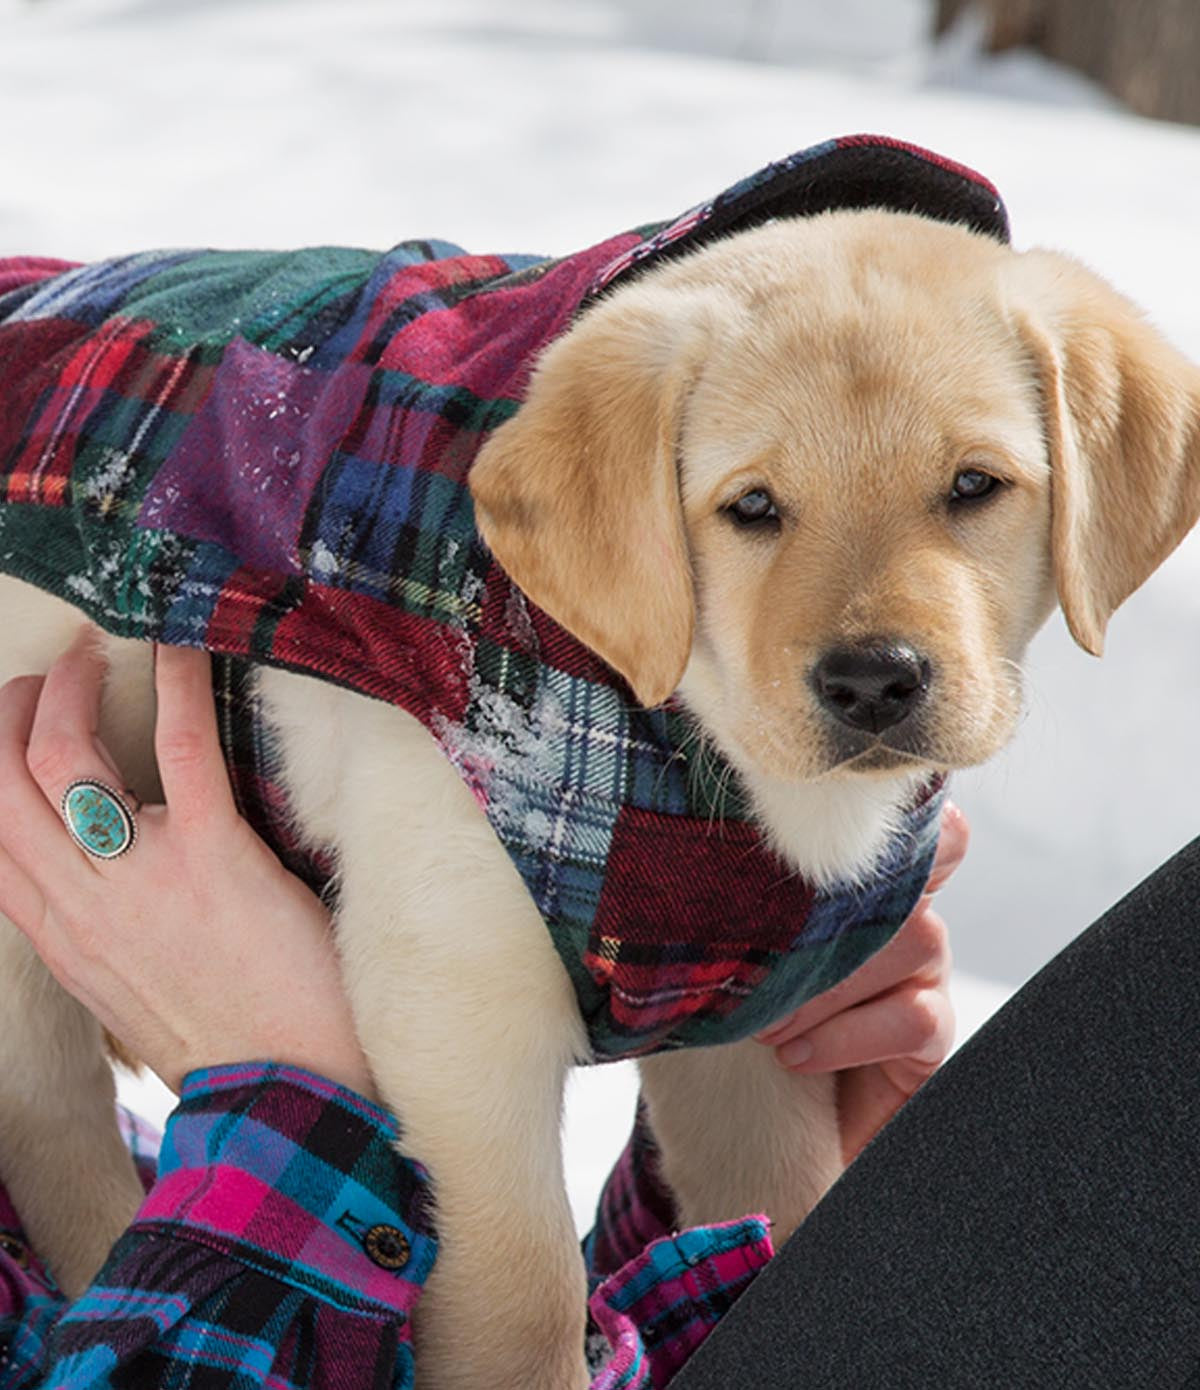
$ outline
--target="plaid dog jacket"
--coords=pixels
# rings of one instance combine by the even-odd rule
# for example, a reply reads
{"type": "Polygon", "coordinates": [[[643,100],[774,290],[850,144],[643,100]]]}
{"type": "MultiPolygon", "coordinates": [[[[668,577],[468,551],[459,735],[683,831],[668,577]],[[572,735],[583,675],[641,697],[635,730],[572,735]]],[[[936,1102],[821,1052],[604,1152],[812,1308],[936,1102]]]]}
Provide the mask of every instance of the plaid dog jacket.
{"type": "Polygon", "coordinates": [[[470,255],[443,242],[406,242],[385,253],[327,247],[286,253],[152,252],[83,267],[0,261],[0,569],[60,595],[115,634],[206,648],[216,654],[227,747],[242,807],[274,846],[290,847],[272,750],[243,663],[274,665],[324,678],[400,706],[422,721],[460,772],[519,870],[573,982],[596,1060],[742,1038],[844,978],[891,937],[919,897],[936,843],[939,786],[921,795],[868,885],[818,893],[766,847],[727,765],[692,741],[683,710],[638,708],[620,678],[515,589],[477,536],[466,476],[483,439],[518,410],[536,356],[597,297],[653,264],[774,217],[861,206],[914,211],[1007,238],[1004,209],[990,183],[938,157],[894,141],[856,136],[819,145],[769,166],[675,221],[624,233],[563,259],[470,255]]]}

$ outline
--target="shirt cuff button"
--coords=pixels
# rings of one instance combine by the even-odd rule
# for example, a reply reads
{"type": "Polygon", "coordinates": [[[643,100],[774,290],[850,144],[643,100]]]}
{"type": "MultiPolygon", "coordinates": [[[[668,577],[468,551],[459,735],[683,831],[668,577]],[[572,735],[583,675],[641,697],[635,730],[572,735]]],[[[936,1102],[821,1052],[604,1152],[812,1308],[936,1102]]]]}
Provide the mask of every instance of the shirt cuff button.
{"type": "Polygon", "coordinates": [[[7,1255],[22,1269],[27,1269],[30,1265],[30,1257],[28,1247],[18,1238],[8,1232],[0,1232],[0,1251],[7,1255]]]}
{"type": "Polygon", "coordinates": [[[364,1248],[371,1261],[381,1268],[389,1270],[397,1270],[402,1268],[408,1263],[411,1253],[409,1241],[401,1231],[393,1226],[380,1224],[370,1228],[363,1239],[364,1248]]]}

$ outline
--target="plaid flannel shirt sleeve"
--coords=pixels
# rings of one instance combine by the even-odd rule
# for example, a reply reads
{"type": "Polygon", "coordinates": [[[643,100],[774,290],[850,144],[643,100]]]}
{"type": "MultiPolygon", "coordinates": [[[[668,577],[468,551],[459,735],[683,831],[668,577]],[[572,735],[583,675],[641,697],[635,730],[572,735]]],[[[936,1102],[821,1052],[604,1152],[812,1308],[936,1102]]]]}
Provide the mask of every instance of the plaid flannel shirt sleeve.
{"type": "Polygon", "coordinates": [[[406,1390],[414,1378],[409,1320],[436,1255],[427,1176],[421,1166],[396,1156],[396,1122],[364,1099],[301,1070],[265,1063],[191,1073],[164,1135],[157,1178],[142,1207],[87,1293],[68,1307],[16,1230],[0,1251],[0,1386],[5,1390],[93,1390],[160,1385],[228,1387],[260,1384],[281,1390],[406,1390]]]}
{"type": "Polygon", "coordinates": [[[604,1186],[596,1209],[595,1224],[582,1245],[590,1286],[589,1354],[596,1371],[591,1390],[663,1390],[774,1254],[766,1216],[756,1214],[723,1224],[680,1230],[673,1196],[661,1172],[659,1153],[644,1105],[639,1104],[633,1132],[604,1186]]]}
{"type": "MultiPolygon", "coordinates": [[[[191,1073],[163,1139],[156,1178],[143,1130],[127,1130],[131,1151],[151,1190],[138,1215],[83,1298],[69,1306],[27,1244],[16,1215],[0,1187],[0,1390],[123,1390],[165,1384],[207,1390],[260,1385],[276,1390],[411,1390],[414,1370],[409,1321],[436,1256],[428,1175],[398,1151],[396,1122],[364,1099],[301,1070],[262,1063],[191,1073]]],[[[762,1217],[674,1233],[674,1213],[644,1116],[608,1182],[585,1251],[592,1277],[590,1354],[594,1390],[661,1390],[771,1256],[770,1239],[762,1217]]]]}

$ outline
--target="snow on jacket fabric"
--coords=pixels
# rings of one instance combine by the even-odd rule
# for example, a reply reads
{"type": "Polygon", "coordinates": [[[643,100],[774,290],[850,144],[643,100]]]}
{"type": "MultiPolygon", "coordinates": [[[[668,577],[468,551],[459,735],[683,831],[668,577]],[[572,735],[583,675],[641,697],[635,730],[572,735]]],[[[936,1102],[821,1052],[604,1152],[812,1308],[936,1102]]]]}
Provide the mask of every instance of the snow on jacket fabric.
{"type": "Polygon", "coordinates": [[[384,253],[331,247],[288,252],[158,251],[80,267],[32,260],[0,262],[0,569],[68,599],[109,632],[213,651],[224,739],[241,806],[258,830],[312,881],[323,871],[291,844],[270,731],[262,726],[251,669],[263,663],[310,674],[400,706],[422,721],[469,785],[539,908],[574,986],[596,1060],[741,1038],[841,980],[890,938],[916,902],[933,855],[941,790],[935,783],[919,796],[868,885],[817,892],[764,844],[736,782],[713,753],[696,748],[681,708],[640,709],[621,679],[517,590],[478,538],[466,477],[483,440],[518,410],[537,354],[598,297],[654,264],[770,218],[862,206],[918,212],[1006,239],[1005,211],[992,185],[960,166],[896,141],[854,136],[822,144],[771,165],[674,221],[620,234],[564,259],[470,255],[443,242],[405,242],[384,253]]]}

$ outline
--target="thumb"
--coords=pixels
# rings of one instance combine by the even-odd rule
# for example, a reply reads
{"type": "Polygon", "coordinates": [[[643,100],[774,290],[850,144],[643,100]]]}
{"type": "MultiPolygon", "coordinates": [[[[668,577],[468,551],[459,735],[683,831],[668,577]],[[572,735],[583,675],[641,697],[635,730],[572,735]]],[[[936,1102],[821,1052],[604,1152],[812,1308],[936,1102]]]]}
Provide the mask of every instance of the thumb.
{"type": "Polygon", "coordinates": [[[954,802],[947,802],[942,812],[939,840],[930,876],[923,894],[928,897],[940,890],[963,861],[969,845],[970,829],[966,816],[954,802]]]}

